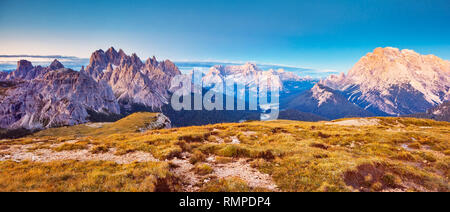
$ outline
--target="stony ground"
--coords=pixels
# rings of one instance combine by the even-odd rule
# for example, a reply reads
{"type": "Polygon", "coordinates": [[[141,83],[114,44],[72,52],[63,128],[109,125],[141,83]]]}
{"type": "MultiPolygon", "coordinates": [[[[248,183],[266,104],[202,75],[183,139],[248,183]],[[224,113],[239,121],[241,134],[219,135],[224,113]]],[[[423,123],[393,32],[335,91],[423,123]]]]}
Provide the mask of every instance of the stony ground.
{"type": "MultiPolygon", "coordinates": [[[[154,162],[161,161],[154,157],[151,153],[140,151],[132,152],[118,155],[116,148],[111,148],[99,153],[93,153],[94,147],[92,144],[86,145],[85,149],[57,151],[53,150],[66,145],[77,144],[78,140],[71,140],[65,141],[55,144],[45,145],[46,141],[35,140],[35,143],[29,144],[2,145],[0,151],[0,161],[9,161],[20,162],[24,161],[41,162],[48,162],[69,160],[82,161],[111,161],[120,164],[127,164],[139,162],[154,162]]],[[[171,170],[176,178],[180,179],[183,186],[181,191],[192,192],[199,191],[203,183],[208,183],[211,179],[237,177],[245,181],[250,187],[259,188],[263,188],[272,191],[277,191],[277,187],[270,175],[262,173],[249,165],[245,159],[236,159],[224,164],[216,162],[215,156],[210,156],[204,162],[212,168],[212,172],[206,175],[197,174],[194,170],[194,165],[189,162],[190,154],[186,153],[179,158],[176,157],[169,160],[163,160],[174,165],[171,170]]],[[[88,126],[97,128],[101,126],[97,124],[87,124],[88,126]]],[[[233,143],[239,143],[238,138],[234,138],[233,143]]]]}

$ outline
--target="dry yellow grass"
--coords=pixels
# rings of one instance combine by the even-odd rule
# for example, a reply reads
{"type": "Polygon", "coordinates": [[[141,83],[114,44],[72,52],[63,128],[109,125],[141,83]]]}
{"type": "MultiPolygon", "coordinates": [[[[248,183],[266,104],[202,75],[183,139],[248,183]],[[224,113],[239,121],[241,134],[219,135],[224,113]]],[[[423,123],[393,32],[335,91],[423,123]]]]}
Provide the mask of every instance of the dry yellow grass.
{"type": "Polygon", "coordinates": [[[58,161],[47,163],[36,163],[24,161],[19,163],[11,162],[0,162],[0,191],[62,191],[66,192],[75,191],[93,192],[104,191],[160,191],[177,190],[174,186],[173,179],[166,163],[158,162],[136,163],[125,165],[121,165],[110,162],[101,162],[97,161],[89,162],[63,161],[58,161]]]}
{"type": "MultiPolygon", "coordinates": [[[[196,170],[203,171],[202,162],[209,156],[213,155],[218,157],[217,163],[228,163],[234,158],[247,158],[249,163],[260,171],[269,174],[281,191],[388,191],[392,190],[411,191],[449,191],[450,141],[450,123],[411,118],[378,118],[379,125],[354,127],[350,126],[331,125],[324,122],[304,122],[283,120],[264,122],[231,123],[158,130],[140,132],[139,128],[155,115],[147,113],[138,113],[112,124],[107,124],[100,128],[92,128],[84,125],[46,130],[25,138],[3,141],[0,145],[26,144],[45,141],[39,145],[59,143],[75,138],[88,140],[97,146],[99,152],[112,148],[117,149],[119,155],[137,151],[150,152],[156,159],[167,160],[189,152],[191,164],[198,164],[196,170]]],[[[95,173],[103,167],[108,171],[104,173],[105,181],[112,186],[97,185],[89,179],[91,189],[85,189],[84,181],[77,182],[77,178],[71,178],[73,186],[63,189],[65,181],[57,177],[67,172],[67,166],[61,165],[68,162],[56,162],[48,164],[4,162],[0,162],[2,173],[0,181],[0,190],[6,191],[17,190],[64,190],[68,191],[77,190],[139,190],[134,186],[146,182],[145,178],[136,178],[132,181],[123,180],[118,173],[129,171],[141,172],[148,168],[145,164],[121,165],[100,162],[84,163],[71,161],[71,165],[95,173]]],[[[203,191],[255,191],[237,178],[215,180],[203,186],[203,191]]],[[[170,176],[170,168],[160,165],[156,176],[170,176]]]]}
{"type": "Polygon", "coordinates": [[[265,192],[269,191],[267,189],[259,188],[252,188],[248,186],[246,182],[241,179],[237,177],[228,177],[230,178],[215,179],[210,182],[209,182],[204,185],[203,186],[200,191],[203,192],[265,192]]]}

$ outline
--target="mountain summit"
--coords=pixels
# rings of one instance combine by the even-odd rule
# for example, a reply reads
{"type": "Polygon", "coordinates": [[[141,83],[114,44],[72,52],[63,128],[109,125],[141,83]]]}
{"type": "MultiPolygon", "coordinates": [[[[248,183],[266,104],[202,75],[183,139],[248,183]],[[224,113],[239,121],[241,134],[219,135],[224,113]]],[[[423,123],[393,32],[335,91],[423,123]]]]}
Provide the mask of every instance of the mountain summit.
{"type": "Polygon", "coordinates": [[[93,78],[98,81],[105,81],[110,85],[118,99],[119,103],[126,107],[130,107],[135,104],[142,105],[146,107],[159,108],[168,102],[168,91],[171,79],[176,75],[182,74],[176,65],[169,60],[158,62],[155,57],[147,59],[145,63],[135,54],[128,56],[121,48],[118,52],[112,47],[105,52],[102,50],[95,51],[91,56],[89,65],[82,71],[93,78]]]}
{"type": "Polygon", "coordinates": [[[372,52],[362,57],[347,74],[333,75],[319,83],[331,88],[342,91],[348,98],[352,102],[376,114],[403,115],[407,114],[424,112],[430,108],[450,99],[450,61],[443,60],[433,55],[421,55],[411,50],[400,50],[396,48],[387,47],[385,48],[377,48],[372,52]]]}

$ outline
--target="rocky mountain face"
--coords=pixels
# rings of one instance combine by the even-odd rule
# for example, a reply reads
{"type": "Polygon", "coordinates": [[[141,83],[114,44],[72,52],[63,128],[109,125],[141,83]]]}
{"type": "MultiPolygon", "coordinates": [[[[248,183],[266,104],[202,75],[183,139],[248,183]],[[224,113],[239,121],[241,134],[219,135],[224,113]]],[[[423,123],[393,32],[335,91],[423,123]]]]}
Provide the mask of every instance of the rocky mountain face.
{"type": "Polygon", "coordinates": [[[89,65],[80,72],[85,73],[97,81],[103,81],[110,85],[120,104],[126,108],[133,104],[137,104],[152,108],[158,108],[168,103],[170,82],[173,77],[181,73],[175,64],[168,60],[158,62],[155,57],[149,58],[143,63],[139,57],[135,54],[129,56],[125,54],[123,50],[117,51],[112,47],[105,52],[102,50],[95,51],[91,56],[89,65]]]}
{"type": "Polygon", "coordinates": [[[31,62],[26,60],[22,60],[18,61],[16,70],[8,74],[3,78],[6,80],[31,80],[35,78],[51,71],[63,68],[65,67],[56,59],[47,67],[35,66],[33,66],[31,62]]]}
{"type": "Polygon", "coordinates": [[[241,90],[237,90],[237,98],[243,98],[245,91],[250,95],[257,96],[258,92],[262,95],[271,96],[263,88],[276,88],[279,92],[279,105],[282,109],[286,107],[286,102],[290,101],[294,95],[309,89],[318,81],[308,78],[303,78],[291,72],[287,72],[282,69],[276,71],[271,69],[266,71],[259,69],[255,64],[247,63],[243,65],[221,66],[215,66],[211,67],[208,73],[203,76],[202,81],[204,86],[208,87],[225,82],[229,83],[233,83],[241,86],[241,90]]]}
{"type": "Polygon", "coordinates": [[[38,129],[60,126],[79,124],[89,121],[89,112],[108,114],[120,114],[120,108],[113,93],[111,88],[105,83],[97,82],[89,76],[83,73],[64,68],[64,66],[56,60],[48,67],[32,66],[31,62],[22,60],[18,62],[18,68],[6,76],[5,81],[1,81],[0,86],[0,128],[17,129],[15,128],[38,129]]]}
{"type": "Polygon", "coordinates": [[[318,83],[314,87],[307,91],[303,92],[295,97],[287,104],[287,108],[309,113],[315,114],[328,119],[335,119],[347,117],[365,117],[372,116],[375,115],[354,104],[348,101],[346,97],[341,93],[337,91],[318,83]]]}
{"type": "Polygon", "coordinates": [[[148,123],[145,127],[141,128],[140,129],[141,132],[144,132],[149,130],[160,129],[167,129],[171,128],[171,122],[169,118],[162,113],[158,113],[156,116],[156,117],[155,121],[148,123]]]}
{"type": "Polygon", "coordinates": [[[401,50],[394,48],[386,47],[388,48],[378,48],[361,58],[347,74],[342,74],[338,76],[334,75],[321,82],[321,84],[340,91],[352,102],[373,113],[380,115],[402,115],[416,113],[422,113],[434,106],[449,100],[450,96],[450,61],[443,60],[433,55],[421,55],[411,50],[401,50]]]}
{"type": "Polygon", "coordinates": [[[7,77],[8,73],[6,72],[0,71],[0,80],[3,80],[7,77]]]}
{"type": "Polygon", "coordinates": [[[450,102],[447,101],[433,108],[428,110],[427,113],[433,119],[440,121],[449,121],[450,123],[450,102]]]}

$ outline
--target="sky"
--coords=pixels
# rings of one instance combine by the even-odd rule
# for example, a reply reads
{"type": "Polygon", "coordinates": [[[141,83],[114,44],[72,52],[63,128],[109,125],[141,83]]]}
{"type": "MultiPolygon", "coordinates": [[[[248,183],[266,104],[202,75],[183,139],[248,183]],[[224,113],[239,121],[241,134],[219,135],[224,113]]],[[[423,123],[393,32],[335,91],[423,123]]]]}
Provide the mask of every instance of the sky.
{"type": "Polygon", "coordinates": [[[433,54],[446,60],[450,60],[450,4],[448,0],[354,0],[328,1],[272,0],[162,0],[158,1],[78,0],[51,1],[47,0],[0,0],[0,54],[63,55],[88,58],[93,51],[113,46],[117,49],[121,48],[128,53],[136,53],[143,59],[154,55],[159,59],[170,59],[176,61],[249,61],[270,64],[278,64],[323,70],[334,70],[345,72],[364,55],[377,47],[393,46],[402,49],[411,49],[423,54],[433,54]]]}

